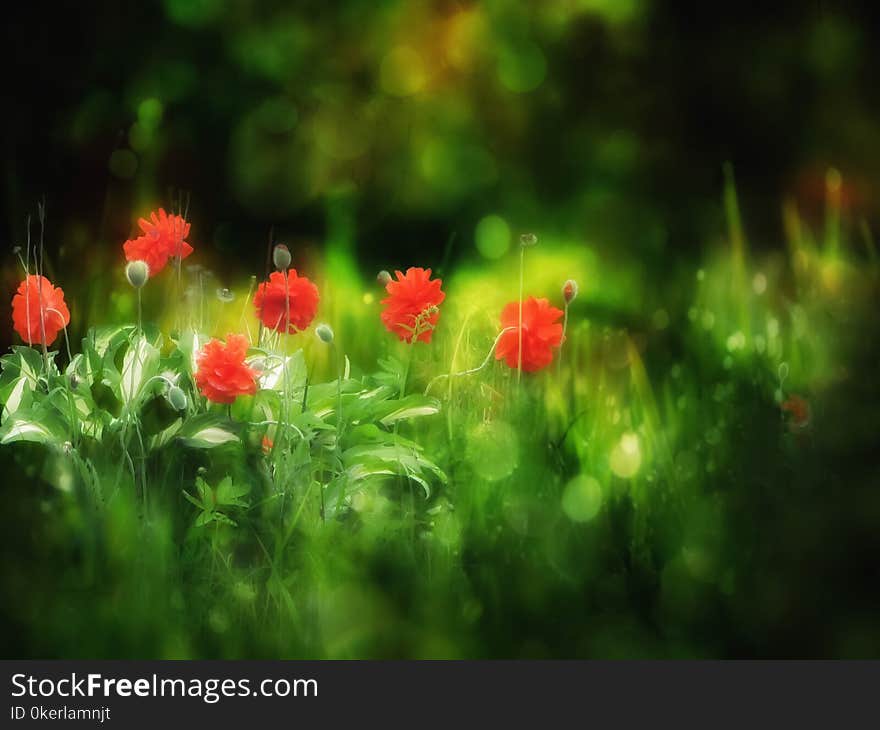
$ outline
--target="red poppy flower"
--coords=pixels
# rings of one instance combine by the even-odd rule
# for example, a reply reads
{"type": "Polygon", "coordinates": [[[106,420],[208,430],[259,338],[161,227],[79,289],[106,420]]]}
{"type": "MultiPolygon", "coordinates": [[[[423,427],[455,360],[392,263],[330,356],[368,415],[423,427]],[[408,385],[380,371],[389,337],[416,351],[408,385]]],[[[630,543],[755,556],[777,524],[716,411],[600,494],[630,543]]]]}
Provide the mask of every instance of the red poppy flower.
{"type": "Polygon", "coordinates": [[[264,455],[269,455],[274,447],[274,442],[268,435],[264,435],[262,439],[261,444],[261,448],[264,455]]]}
{"type": "Polygon", "coordinates": [[[407,270],[405,275],[399,271],[394,272],[398,280],[390,280],[385,287],[389,296],[381,301],[385,308],[381,315],[382,322],[389,331],[396,334],[402,341],[411,342],[416,335],[418,341],[429,343],[439,318],[439,306],[444,300],[446,295],[441,290],[442,280],[438,279],[430,280],[431,270],[413,267],[407,270]]]}
{"type": "MultiPolygon", "coordinates": [[[[563,327],[558,321],[563,315],[563,311],[550,305],[547,299],[530,297],[523,302],[522,313],[522,370],[528,372],[540,370],[553,362],[553,347],[559,347],[562,341],[563,327]]],[[[501,316],[501,324],[503,329],[512,328],[500,335],[495,355],[496,359],[504,359],[509,367],[516,369],[518,365],[519,341],[519,302],[511,302],[504,307],[501,316]]]]}
{"type": "Polygon", "coordinates": [[[790,414],[790,426],[794,429],[801,429],[805,428],[809,425],[811,416],[809,402],[801,396],[796,394],[792,394],[782,403],[780,407],[782,411],[790,414]]]}
{"type": "Polygon", "coordinates": [[[197,370],[194,376],[196,384],[203,395],[213,402],[230,404],[240,395],[252,395],[256,393],[256,382],[257,372],[244,362],[248,346],[247,338],[239,334],[228,334],[225,344],[214,338],[204,346],[197,356],[197,370]]]}
{"type": "Polygon", "coordinates": [[[306,277],[299,276],[294,268],[286,271],[286,282],[284,273],[276,271],[270,274],[269,281],[260,283],[255,294],[254,303],[257,314],[263,325],[279,332],[286,329],[288,333],[294,334],[307,328],[315,316],[320,297],[316,285],[306,277]]]}
{"type": "Polygon", "coordinates": [[[54,287],[48,279],[41,276],[29,275],[20,284],[12,300],[12,313],[14,329],[30,346],[35,342],[42,342],[41,333],[45,332],[45,345],[52,345],[58,334],[70,321],[70,314],[64,299],[64,291],[59,287],[54,287]]]}
{"type": "Polygon", "coordinates": [[[144,235],[125,242],[123,247],[127,261],[141,260],[146,262],[149,267],[150,275],[154,276],[161,271],[172,257],[186,258],[193,252],[193,248],[185,240],[191,226],[179,215],[169,215],[161,208],[156,212],[151,213],[150,220],[140,218],[139,225],[144,235]]]}

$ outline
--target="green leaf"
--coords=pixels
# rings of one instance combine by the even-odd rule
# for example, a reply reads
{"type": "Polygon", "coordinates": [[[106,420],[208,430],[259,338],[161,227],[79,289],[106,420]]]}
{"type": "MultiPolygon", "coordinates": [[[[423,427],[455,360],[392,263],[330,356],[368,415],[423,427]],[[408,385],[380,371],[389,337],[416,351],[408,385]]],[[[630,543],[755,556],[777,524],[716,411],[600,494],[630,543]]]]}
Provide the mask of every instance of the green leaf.
{"type": "Polygon", "coordinates": [[[214,492],[217,505],[228,506],[247,507],[248,503],[240,498],[250,493],[250,485],[237,485],[233,483],[231,477],[227,476],[218,484],[214,492]]]}
{"type": "Polygon", "coordinates": [[[416,451],[422,449],[416,442],[394,433],[388,431],[375,424],[369,423],[355,426],[346,431],[344,439],[347,448],[363,444],[395,445],[404,448],[416,451]]]}
{"type": "Polygon", "coordinates": [[[404,379],[407,368],[406,363],[390,355],[388,358],[378,360],[380,371],[373,376],[373,380],[380,384],[388,386],[393,388],[397,391],[404,379]]]}
{"type": "Polygon", "coordinates": [[[147,341],[145,337],[137,337],[132,345],[130,345],[123,358],[123,366],[120,375],[120,391],[123,401],[126,405],[130,404],[139,397],[145,384],[158,373],[159,358],[160,354],[159,350],[147,341]]]}
{"type": "Polygon", "coordinates": [[[202,510],[208,510],[207,506],[200,500],[194,497],[184,490],[183,489],[183,494],[186,499],[191,503],[198,508],[202,510]]]}
{"type": "Polygon", "coordinates": [[[188,375],[195,372],[197,368],[196,358],[199,351],[203,345],[207,342],[207,338],[192,330],[184,331],[177,339],[176,343],[178,351],[182,354],[182,363],[188,375]]]}
{"type": "Polygon", "coordinates": [[[182,439],[186,445],[195,448],[212,448],[227,443],[240,441],[238,436],[222,428],[214,426],[208,426],[195,433],[190,437],[186,437],[182,439]]]}
{"type": "Polygon", "coordinates": [[[180,430],[183,422],[181,419],[178,419],[158,433],[150,437],[148,442],[150,450],[159,449],[171,442],[180,430]]]}
{"type": "Polygon", "coordinates": [[[431,493],[429,478],[436,479],[443,483],[447,480],[443,471],[435,464],[421,455],[420,450],[396,445],[363,444],[347,449],[343,454],[343,462],[350,480],[356,481],[378,476],[399,475],[414,481],[422,486],[427,496],[431,493]]]}
{"type": "Polygon", "coordinates": [[[63,424],[49,412],[43,408],[36,410],[20,411],[8,419],[0,428],[0,444],[7,444],[19,441],[25,441],[37,443],[59,443],[63,440],[65,432],[63,424]]]}
{"type": "Polygon", "coordinates": [[[2,370],[0,377],[0,399],[3,403],[2,420],[6,420],[10,416],[18,411],[30,408],[39,382],[44,365],[41,355],[35,350],[28,347],[16,346],[11,353],[0,358],[0,366],[2,370]]]}
{"type": "Polygon", "coordinates": [[[7,424],[3,431],[3,435],[0,439],[0,443],[5,444],[11,443],[17,441],[28,441],[38,443],[48,443],[54,440],[51,433],[48,428],[38,423],[24,419],[14,419],[7,424]]]}
{"type": "Polygon", "coordinates": [[[214,501],[213,493],[210,486],[201,477],[197,477],[196,482],[196,487],[205,509],[213,509],[214,501]]]}
{"type": "Polygon", "coordinates": [[[204,414],[204,415],[189,419],[180,430],[179,437],[185,445],[194,448],[211,448],[241,441],[234,431],[235,425],[227,419],[214,414],[204,414]]]}
{"type": "Polygon", "coordinates": [[[438,413],[440,409],[440,405],[439,400],[422,395],[414,394],[394,402],[396,406],[393,410],[379,420],[384,425],[389,425],[395,422],[406,419],[431,415],[438,413]]]}
{"type": "Polygon", "coordinates": [[[3,394],[4,403],[2,417],[4,421],[11,415],[18,411],[20,407],[26,408],[30,405],[31,399],[31,393],[33,389],[27,376],[21,375],[12,383],[12,387],[8,392],[3,394]]]}
{"type": "Polygon", "coordinates": [[[204,526],[210,523],[214,520],[215,513],[208,511],[202,511],[198,516],[194,525],[198,527],[204,526]]]}
{"type": "Polygon", "coordinates": [[[260,369],[259,385],[261,389],[267,390],[284,391],[286,383],[290,392],[301,390],[305,385],[307,378],[307,370],[302,349],[285,358],[267,358],[263,354],[248,359],[249,364],[260,369]]]}

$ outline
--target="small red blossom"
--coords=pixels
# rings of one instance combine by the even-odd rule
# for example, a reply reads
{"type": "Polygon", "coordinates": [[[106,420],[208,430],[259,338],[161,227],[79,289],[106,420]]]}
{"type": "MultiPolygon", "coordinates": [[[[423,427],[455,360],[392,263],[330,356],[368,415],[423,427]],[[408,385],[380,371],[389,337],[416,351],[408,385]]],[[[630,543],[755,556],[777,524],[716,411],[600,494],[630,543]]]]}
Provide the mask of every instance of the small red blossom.
{"type": "Polygon", "coordinates": [[[277,271],[271,273],[268,282],[260,283],[254,297],[254,305],[258,317],[265,326],[279,332],[286,331],[291,335],[308,328],[315,316],[320,298],[316,285],[306,277],[299,276],[295,269],[289,269],[286,273],[277,271]]]}
{"type": "Polygon", "coordinates": [[[439,318],[439,306],[444,300],[446,295],[441,289],[442,279],[431,279],[431,270],[412,267],[407,270],[405,275],[400,271],[395,272],[396,280],[389,280],[385,287],[389,296],[381,301],[385,308],[381,315],[382,322],[389,331],[397,335],[403,341],[411,343],[415,337],[420,342],[429,343],[439,318]]]}
{"type": "Polygon", "coordinates": [[[268,435],[264,435],[262,439],[261,445],[262,451],[264,455],[269,455],[274,447],[274,442],[268,435]]]}
{"type": "Polygon", "coordinates": [[[151,276],[158,274],[166,265],[169,259],[175,257],[182,259],[188,257],[194,250],[185,240],[190,230],[190,224],[181,216],[167,213],[161,208],[157,211],[151,213],[149,221],[141,217],[138,223],[144,235],[127,241],[123,244],[126,260],[130,261],[141,260],[147,263],[151,276]]]}
{"type": "Polygon", "coordinates": [[[202,394],[212,402],[230,404],[240,395],[254,395],[257,389],[256,380],[258,373],[244,362],[248,346],[247,337],[239,334],[227,334],[226,344],[214,338],[204,346],[197,356],[197,370],[194,376],[196,384],[202,394]]]}
{"type": "Polygon", "coordinates": [[[58,334],[70,321],[70,314],[64,299],[64,291],[59,287],[54,287],[45,276],[28,275],[20,284],[12,300],[12,314],[14,329],[30,346],[36,342],[42,342],[42,334],[45,333],[45,345],[52,345],[58,334]]]}
{"type": "Polygon", "coordinates": [[[780,406],[782,411],[789,414],[790,418],[790,425],[792,429],[801,429],[805,428],[809,425],[811,417],[809,402],[801,396],[792,393],[780,406]]]}
{"type": "MultiPolygon", "coordinates": [[[[522,370],[528,372],[538,371],[551,363],[553,359],[553,348],[558,348],[562,344],[563,326],[557,321],[564,315],[563,311],[550,305],[547,299],[530,297],[523,302],[522,311],[522,370]]],[[[500,317],[502,328],[507,330],[500,336],[495,353],[496,359],[504,359],[509,367],[517,369],[519,358],[519,301],[507,303],[502,312],[500,317]]]]}

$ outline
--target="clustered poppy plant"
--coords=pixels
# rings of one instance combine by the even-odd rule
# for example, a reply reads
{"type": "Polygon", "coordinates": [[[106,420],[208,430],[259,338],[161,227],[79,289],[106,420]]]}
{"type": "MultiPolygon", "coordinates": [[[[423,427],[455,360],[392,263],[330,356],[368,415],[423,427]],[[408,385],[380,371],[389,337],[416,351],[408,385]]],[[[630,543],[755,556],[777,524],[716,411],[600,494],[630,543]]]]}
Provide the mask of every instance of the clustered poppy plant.
{"type": "Polygon", "coordinates": [[[182,259],[187,258],[193,251],[193,247],[185,240],[190,230],[190,224],[181,216],[173,214],[169,215],[161,208],[150,214],[150,221],[142,218],[137,222],[144,235],[124,242],[123,247],[127,261],[144,261],[149,268],[149,275],[154,276],[164,269],[169,259],[176,257],[182,259]]]}
{"type": "MultiPolygon", "coordinates": [[[[563,335],[563,325],[557,321],[563,316],[563,311],[550,305],[547,299],[543,298],[528,297],[522,304],[522,371],[532,372],[542,369],[553,361],[553,349],[561,346],[563,335]]],[[[496,360],[504,359],[507,365],[514,369],[518,368],[520,341],[519,301],[507,303],[501,314],[501,324],[503,331],[499,338],[495,353],[496,360]]]]}
{"type": "Polygon", "coordinates": [[[405,342],[412,343],[414,339],[428,344],[439,319],[439,305],[444,301],[446,294],[441,290],[442,279],[431,279],[431,269],[411,267],[404,274],[400,271],[395,272],[396,280],[389,278],[385,286],[388,296],[380,302],[386,306],[381,315],[381,319],[386,328],[405,342]]]}
{"type": "Polygon", "coordinates": [[[64,298],[64,291],[59,287],[55,287],[45,276],[29,275],[20,284],[12,302],[12,314],[14,329],[24,341],[31,345],[35,342],[51,345],[61,330],[70,323],[70,314],[64,298]],[[41,338],[45,335],[45,341],[41,338]]]}
{"type": "Polygon", "coordinates": [[[320,297],[316,285],[306,277],[298,275],[296,269],[290,269],[285,272],[277,271],[271,273],[267,282],[260,283],[254,297],[254,304],[257,314],[263,325],[273,330],[293,334],[308,328],[316,314],[320,297]]]}
{"type": "Polygon", "coordinates": [[[255,395],[257,371],[246,364],[245,359],[248,347],[248,339],[242,334],[228,334],[225,343],[213,338],[204,346],[197,356],[197,369],[194,375],[196,384],[202,394],[209,400],[216,403],[232,404],[239,395],[255,395]]]}
{"type": "MultiPolygon", "coordinates": [[[[495,346],[495,359],[503,359],[511,368],[519,368],[520,354],[522,370],[529,372],[540,370],[552,362],[554,348],[560,348],[565,329],[558,321],[564,313],[542,298],[530,297],[521,304],[517,301],[507,304],[501,314],[502,331],[495,346]]],[[[441,278],[431,279],[431,269],[409,267],[405,274],[398,270],[393,279],[385,270],[377,277],[389,295],[382,300],[381,322],[405,343],[430,343],[440,316],[440,306],[445,299],[441,278]]],[[[287,246],[277,245],[272,257],[278,269],[257,287],[253,300],[257,316],[265,327],[278,332],[297,333],[309,327],[316,315],[320,298],[317,285],[290,267],[291,257],[287,246]]],[[[194,381],[200,392],[213,403],[232,404],[238,396],[256,394],[258,372],[245,362],[249,340],[242,334],[228,334],[225,342],[213,338],[197,354],[194,381]]],[[[127,261],[126,274],[132,286],[139,288],[166,266],[169,259],[188,257],[194,250],[186,241],[191,226],[181,215],[169,215],[161,208],[138,221],[143,235],[125,242],[123,248],[127,261]]],[[[27,275],[11,301],[14,330],[30,345],[38,341],[50,346],[70,321],[70,314],[64,299],[64,292],[43,276],[27,275]]],[[[577,294],[576,283],[569,281],[562,288],[566,306],[577,294]]],[[[321,325],[316,333],[323,342],[332,344],[333,334],[328,325],[321,325]]],[[[185,395],[181,391],[175,405],[178,410],[186,409],[185,395]]]]}

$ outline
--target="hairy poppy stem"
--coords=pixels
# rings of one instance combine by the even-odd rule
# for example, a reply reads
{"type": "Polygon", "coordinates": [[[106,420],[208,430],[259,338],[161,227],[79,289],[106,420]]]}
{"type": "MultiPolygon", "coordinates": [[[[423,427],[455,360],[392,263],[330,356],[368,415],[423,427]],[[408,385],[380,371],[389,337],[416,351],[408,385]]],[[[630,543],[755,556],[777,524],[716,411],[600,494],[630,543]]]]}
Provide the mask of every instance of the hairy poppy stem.
{"type": "MultiPolygon", "coordinates": [[[[337,421],[336,444],[336,451],[341,462],[341,439],[343,431],[342,406],[341,384],[342,380],[342,362],[340,358],[341,354],[334,339],[333,346],[333,352],[337,367],[337,421]]],[[[343,481],[337,501],[337,508],[342,502],[345,496],[345,482],[343,481]]],[[[324,509],[322,503],[322,521],[324,517],[324,509]]],[[[323,497],[323,487],[322,489],[322,499],[323,497]]]]}
{"type": "Polygon", "coordinates": [[[333,348],[334,359],[336,360],[337,378],[337,443],[342,430],[342,399],[341,392],[342,370],[341,354],[334,341],[333,348]]]}
{"type": "MultiPolygon", "coordinates": [[[[71,421],[71,441],[73,446],[76,447],[79,441],[79,422],[76,413],[76,409],[72,386],[69,378],[64,378],[67,397],[71,421]]],[[[70,360],[70,351],[69,342],[67,343],[68,356],[70,360]]],[[[65,340],[67,341],[67,332],[65,326],[64,330],[65,334],[65,340]]]]}
{"type": "MultiPolygon", "coordinates": [[[[43,205],[38,203],[38,214],[41,227],[39,249],[39,257],[35,251],[34,255],[37,278],[40,334],[46,379],[48,380],[49,375],[49,362],[44,320],[45,316],[44,303],[42,290],[43,274],[43,257],[44,243],[45,211],[43,205]]],[[[28,239],[30,239],[30,218],[28,221],[28,239]]]]}
{"type": "Polygon", "coordinates": [[[567,326],[569,310],[569,304],[566,300],[564,306],[563,327],[557,362],[557,378],[561,378],[562,354],[562,349],[566,340],[567,326]]]}
{"type": "MultiPolygon", "coordinates": [[[[138,329],[143,335],[142,318],[142,299],[141,288],[137,288],[137,315],[138,329]]],[[[65,330],[66,333],[66,327],[65,330]]]]}
{"type": "Polygon", "coordinates": [[[463,376],[477,373],[484,369],[489,363],[502,336],[516,328],[508,327],[503,329],[496,337],[485,358],[481,364],[477,367],[458,372],[446,373],[435,376],[428,384],[424,392],[427,396],[431,388],[436,382],[445,378],[450,378],[463,376]]]}
{"type": "Polygon", "coordinates": [[[522,358],[523,336],[523,301],[524,279],[524,257],[525,247],[521,245],[520,248],[519,295],[518,316],[518,345],[517,368],[517,380],[518,386],[521,382],[522,374],[522,358]]]}
{"type": "Polygon", "coordinates": [[[403,399],[406,394],[406,388],[409,377],[409,373],[412,365],[414,345],[418,337],[418,325],[408,344],[408,352],[407,356],[406,367],[402,375],[400,393],[400,398],[403,399]]]}

